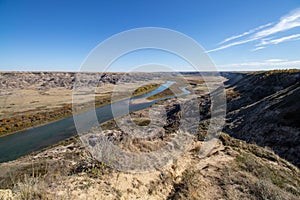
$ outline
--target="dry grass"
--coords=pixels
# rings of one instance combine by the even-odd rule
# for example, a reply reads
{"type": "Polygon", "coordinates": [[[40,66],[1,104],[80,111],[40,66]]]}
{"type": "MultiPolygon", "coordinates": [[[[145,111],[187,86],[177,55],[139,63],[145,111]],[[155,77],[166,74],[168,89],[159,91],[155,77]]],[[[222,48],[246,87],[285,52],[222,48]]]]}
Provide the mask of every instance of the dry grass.
{"type": "Polygon", "coordinates": [[[234,90],[234,89],[231,88],[231,89],[226,90],[226,98],[229,102],[230,101],[233,99],[240,97],[240,93],[239,92],[234,90]]]}
{"type": "Polygon", "coordinates": [[[290,73],[299,73],[300,71],[299,69],[284,69],[280,70],[272,70],[265,72],[264,73],[263,78],[267,78],[267,77],[275,74],[290,73]]]}
{"type": "Polygon", "coordinates": [[[47,192],[45,188],[46,188],[44,183],[40,178],[36,177],[25,177],[24,181],[22,182],[17,183],[17,184],[14,189],[16,194],[17,195],[13,198],[15,199],[22,200],[34,200],[41,199],[39,200],[49,199],[49,195],[47,195],[47,192]]]}
{"type": "MultiPolygon", "coordinates": [[[[290,167],[279,158],[271,152],[259,147],[254,148],[254,145],[249,145],[241,141],[232,138],[227,135],[221,134],[221,140],[225,146],[220,146],[204,160],[197,158],[193,149],[181,157],[170,166],[166,166],[166,169],[144,174],[130,174],[116,171],[108,167],[103,163],[97,162],[87,155],[79,155],[75,152],[63,152],[61,159],[58,152],[55,162],[47,165],[28,165],[27,168],[21,168],[23,175],[15,174],[12,187],[5,187],[13,190],[15,199],[71,199],[92,197],[96,198],[100,195],[102,199],[132,199],[145,197],[155,199],[217,199],[221,198],[228,199],[268,199],[272,200],[281,199],[298,199],[300,194],[299,187],[300,184],[299,173],[295,168],[290,167]],[[70,166],[66,164],[68,160],[76,162],[76,164],[70,166]],[[62,159],[64,162],[57,164],[62,159]],[[73,154],[71,157],[67,154],[73,154]],[[64,171],[60,171],[64,167],[64,171]]],[[[62,145],[70,146],[70,141],[63,144],[62,145]]],[[[50,151],[61,146],[56,146],[48,150],[50,151]]],[[[42,157],[44,152],[39,153],[42,157]]],[[[48,152],[46,155],[50,156],[48,152]]]]}

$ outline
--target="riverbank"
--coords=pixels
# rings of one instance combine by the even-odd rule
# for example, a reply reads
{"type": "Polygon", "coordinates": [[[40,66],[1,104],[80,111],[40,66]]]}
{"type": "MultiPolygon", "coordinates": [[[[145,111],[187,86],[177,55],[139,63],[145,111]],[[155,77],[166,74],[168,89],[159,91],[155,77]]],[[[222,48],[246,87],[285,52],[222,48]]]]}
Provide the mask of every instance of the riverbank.
{"type": "MultiPolygon", "coordinates": [[[[44,111],[40,111],[37,109],[32,110],[22,113],[18,114],[17,116],[9,117],[4,118],[0,119],[0,137],[4,137],[24,130],[43,125],[63,119],[72,116],[72,104],[70,103],[56,108],[50,108],[44,111]]],[[[158,88],[162,84],[156,83],[152,83],[138,88],[133,92],[132,97],[140,96],[154,90],[158,88]]],[[[107,93],[106,94],[100,93],[100,95],[96,96],[95,101],[95,108],[98,108],[107,105],[111,103],[111,92],[107,93]]],[[[88,110],[89,108],[84,107],[84,103],[81,104],[83,108],[78,111],[80,113],[88,110]]],[[[129,97],[123,97],[123,99],[119,99],[114,101],[119,101],[129,97]]]]}

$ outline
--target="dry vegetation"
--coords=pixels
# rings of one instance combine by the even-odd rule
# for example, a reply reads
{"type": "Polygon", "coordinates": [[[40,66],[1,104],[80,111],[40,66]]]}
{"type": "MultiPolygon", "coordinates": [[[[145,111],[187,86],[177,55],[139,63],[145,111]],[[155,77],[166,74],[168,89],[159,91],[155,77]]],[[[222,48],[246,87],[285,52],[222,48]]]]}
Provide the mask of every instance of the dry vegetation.
{"type": "Polygon", "coordinates": [[[154,95],[147,98],[149,100],[153,100],[167,97],[171,97],[176,95],[180,95],[182,92],[182,91],[178,85],[176,84],[172,84],[170,87],[163,91],[159,93],[154,95]]]}
{"type": "MultiPolygon", "coordinates": [[[[186,152],[171,164],[151,172],[141,173],[128,173],[116,171],[103,163],[94,160],[88,152],[81,146],[81,142],[75,137],[69,139],[42,151],[30,155],[11,162],[0,164],[0,188],[6,189],[13,199],[152,199],[156,200],[165,199],[231,199],[235,200],[244,199],[268,199],[272,200],[283,199],[300,199],[300,174],[298,169],[276,155],[271,151],[233,138],[226,134],[221,134],[216,146],[206,158],[199,158],[198,154],[205,142],[199,136],[186,152]]],[[[158,145],[157,141],[134,140],[127,144],[124,139],[117,141],[122,148],[140,152],[145,152],[159,148],[162,143],[158,145]]],[[[131,113],[134,122],[143,126],[149,122],[148,109],[131,113]]],[[[204,138],[209,122],[205,119],[199,128],[199,134],[204,138]]],[[[115,122],[111,120],[102,124],[102,128],[108,130],[117,129],[115,122]]],[[[168,137],[164,135],[159,141],[166,141],[168,137]]],[[[202,110],[203,114],[209,111],[202,110]]]]}
{"type": "MultiPolygon", "coordinates": [[[[208,118],[210,105],[206,96],[202,95],[200,99],[202,106],[200,112],[202,119],[199,127],[199,131],[187,152],[183,153],[178,159],[174,160],[168,165],[151,172],[141,173],[128,173],[117,171],[111,168],[107,164],[96,161],[91,156],[83,147],[79,139],[75,137],[66,140],[43,151],[37,152],[14,161],[0,164],[0,189],[9,189],[0,191],[0,197],[5,194],[8,199],[122,199],[152,199],[156,200],[165,199],[176,200],[209,199],[225,199],[238,200],[242,199],[261,200],[296,200],[300,198],[300,173],[298,168],[278,156],[271,150],[233,138],[222,132],[213,150],[204,158],[200,158],[198,154],[206,143],[204,140],[209,122],[208,118]]],[[[125,136],[116,141],[122,148],[139,152],[145,152],[159,148],[169,139],[168,131],[175,128],[176,122],[169,126],[165,126],[165,134],[160,135],[154,140],[130,140],[127,144],[125,136]]],[[[150,122],[147,109],[129,114],[138,126],[147,126],[150,122]]],[[[100,125],[103,129],[120,131],[113,119],[100,125]]],[[[227,91],[227,97],[231,100],[239,99],[241,94],[230,87],[227,91]]],[[[196,94],[203,94],[203,84],[197,84],[193,86],[196,94]]],[[[141,88],[139,92],[143,92],[148,89],[141,88]]],[[[162,100],[159,104],[167,103],[162,100]]],[[[158,96],[165,96],[163,92],[158,96]]]]}
{"type": "Polygon", "coordinates": [[[294,73],[299,73],[300,71],[300,70],[296,69],[283,69],[281,70],[270,70],[265,72],[261,72],[264,74],[263,78],[267,78],[269,76],[277,74],[282,74],[287,73],[285,74],[294,73]]]}
{"type": "MultiPolygon", "coordinates": [[[[60,119],[71,116],[72,114],[72,103],[64,103],[66,102],[70,102],[72,97],[71,91],[65,91],[68,95],[56,96],[58,94],[53,92],[48,92],[31,93],[25,94],[23,90],[23,96],[26,96],[25,101],[22,108],[24,110],[20,110],[17,108],[11,109],[11,107],[7,107],[6,114],[1,116],[0,121],[0,136],[16,132],[28,128],[60,119]],[[43,96],[46,95],[49,99],[45,101],[43,96]],[[26,101],[32,102],[26,105],[26,101]],[[53,98],[56,101],[52,101],[53,98]],[[54,96],[51,95],[54,93],[54,96]]],[[[112,90],[111,86],[105,86],[107,87],[105,88],[101,92],[97,92],[95,96],[95,107],[98,107],[110,104],[111,102],[111,94],[112,90]],[[111,89],[107,91],[108,87],[111,89]]],[[[152,84],[148,84],[138,88],[133,92],[132,96],[136,96],[144,94],[159,87],[161,84],[154,83],[152,84]]],[[[16,96],[10,96],[13,100],[11,104],[15,105],[20,103],[14,101],[20,101],[21,99],[16,96]]],[[[84,107],[85,103],[83,101],[81,111],[89,109],[84,107]]],[[[101,91],[101,88],[97,88],[97,91],[101,91]]]]}
{"type": "Polygon", "coordinates": [[[230,101],[238,97],[240,97],[240,92],[236,91],[232,88],[230,88],[226,90],[226,97],[227,101],[230,101]]]}
{"type": "Polygon", "coordinates": [[[300,193],[300,175],[298,169],[268,150],[232,138],[225,134],[221,134],[221,140],[215,148],[206,158],[200,159],[197,154],[203,142],[196,142],[190,146],[190,150],[184,154],[170,165],[152,172],[134,174],[115,171],[104,164],[92,159],[88,153],[80,147],[80,142],[75,138],[70,139],[62,144],[54,146],[48,149],[21,159],[0,165],[1,173],[0,188],[6,189],[10,187],[14,199],[140,199],[221,199],[281,199],[299,199],[300,193]],[[6,176],[2,173],[6,170],[6,176]]]}

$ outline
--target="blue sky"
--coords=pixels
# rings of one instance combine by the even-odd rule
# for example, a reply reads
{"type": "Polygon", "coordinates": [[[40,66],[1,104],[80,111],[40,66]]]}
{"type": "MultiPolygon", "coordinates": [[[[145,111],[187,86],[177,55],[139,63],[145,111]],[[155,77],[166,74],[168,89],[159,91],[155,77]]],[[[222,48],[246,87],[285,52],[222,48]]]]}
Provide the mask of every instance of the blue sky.
{"type": "MultiPolygon", "coordinates": [[[[144,27],[160,27],[172,29],[183,33],[196,40],[207,52],[219,70],[257,70],[279,68],[300,68],[300,0],[247,0],[243,1],[233,0],[145,0],[94,1],[60,0],[0,0],[0,71],[36,70],[41,71],[78,71],[80,66],[91,50],[101,42],[114,34],[130,29],[144,27]]],[[[159,51],[147,50],[130,54],[121,58],[113,64],[111,71],[126,71],[134,66],[151,62],[171,65],[178,70],[192,70],[183,60],[173,55],[159,51]]]]}

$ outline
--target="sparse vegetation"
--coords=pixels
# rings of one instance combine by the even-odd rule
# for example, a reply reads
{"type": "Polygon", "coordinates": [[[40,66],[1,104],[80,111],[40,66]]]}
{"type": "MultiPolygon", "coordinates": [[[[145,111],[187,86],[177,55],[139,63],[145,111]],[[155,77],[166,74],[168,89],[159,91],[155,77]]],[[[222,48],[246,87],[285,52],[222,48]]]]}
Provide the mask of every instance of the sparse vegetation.
{"type": "Polygon", "coordinates": [[[151,120],[149,119],[145,119],[141,118],[143,119],[135,119],[134,122],[139,126],[146,126],[150,124],[151,120]]]}
{"type": "Polygon", "coordinates": [[[149,97],[146,99],[153,100],[163,98],[171,96],[174,96],[175,95],[169,88],[159,93],[149,97]]]}
{"type": "Polygon", "coordinates": [[[182,93],[182,91],[177,84],[173,84],[168,88],[159,93],[149,97],[146,99],[153,100],[163,98],[171,96],[175,96],[177,93],[177,95],[182,93]]]}
{"type": "Polygon", "coordinates": [[[199,188],[202,183],[202,175],[200,170],[190,170],[188,169],[184,171],[182,175],[181,182],[177,183],[174,184],[174,188],[172,192],[169,196],[168,199],[171,200],[186,200],[186,199],[190,200],[194,200],[201,199],[201,193],[199,190],[199,188]]]}
{"type": "Polygon", "coordinates": [[[152,90],[156,89],[162,84],[154,84],[156,83],[152,84],[145,85],[136,89],[133,93],[133,96],[137,96],[140,95],[147,93],[152,90]]]}
{"type": "MultiPolygon", "coordinates": [[[[67,117],[72,116],[72,104],[66,104],[61,107],[56,108],[49,110],[48,109],[41,111],[39,109],[28,111],[24,113],[20,113],[14,117],[4,118],[0,119],[0,136],[16,132],[28,128],[47,123],[67,117]]],[[[133,96],[136,96],[144,94],[150,91],[155,89],[161,85],[159,84],[149,84],[141,87],[134,91],[133,96]]],[[[95,96],[95,108],[107,105],[111,103],[111,95],[100,96],[102,97],[95,96]]],[[[84,105],[77,107],[83,107],[77,112],[82,112],[88,109],[84,105]]]]}
{"type": "Polygon", "coordinates": [[[26,129],[27,128],[35,126],[67,117],[72,115],[72,108],[71,103],[60,108],[52,109],[53,110],[38,111],[32,112],[32,111],[21,114],[14,117],[0,119],[0,136],[3,135],[26,129]]]}
{"type": "Polygon", "coordinates": [[[227,90],[226,91],[226,98],[228,101],[232,101],[231,100],[236,98],[239,97],[240,97],[240,92],[238,91],[233,90],[235,89],[229,89],[227,90]]]}
{"type": "MultiPolygon", "coordinates": [[[[199,157],[209,124],[210,112],[210,105],[209,98],[202,96],[198,98],[201,102],[199,132],[195,136],[195,142],[191,144],[191,148],[171,164],[159,169],[144,174],[120,172],[111,168],[105,163],[96,161],[84,148],[76,137],[63,141],[44,150],[36,152],[12,162],[0,164],[0,188],[9,189],[13,192],[14,199],[74,199],[78,198],[113,199],[189,199],[228,199],[237,200],[241,199],[276,200],[297,200],[300,196],[300,176],[299,169],[277,155],[269,147],[262,148],[254,143],[250,144],[244,141],[236,139],[224,133],[220,134],[219,140],[212,151],[204,159],[199,157]]],[[[106,130],[114,143],[124,150],[136,153],[145,153],[158,150],[173,138],[173,134],[178,128],[181,117],[181,108],[176,99],[158,102],[166,105],[167,117],[167,122],[164,127],[164,131],[159,132],[151,138],[133,138],[121,131],[113,120],[101,124],[101,128],[106,130]]],[[[150,122],[148,109],[130,113],[133,122],[140,126],[147,126],[150,122]]],[[[227,97],[233,101],[243,97],[243,86],[238,90],[228,89],[227,97]]],[[[294,113],[287,112],[282,115],[275,115],[271,114],[273,118],[278,117],[296,122],[294,113]]],[[[18,118],[12,120],[4,119],[0,123],[11,124],[16,124],[24,119],[18,118]]],[[[96,99],[96,105],[109,103],[109,96],[96,99]]],[[[137,96],[153,86],[147,86],[137,90],[133,93],[137,96]]],[[[296,104],[296,101],[286,101],[282,108],[296,104]]],[[[158,94],[157,98],[172,94],[167,89],[164,93],[158,94]]],[[[33,120],[43,119],[43,113],[37,113],[33,120]]],[[[23,127],[21,123],[15,127],[23,127]]],[[[278,108],[275,104],[272,110],[278,108]]],[[[230,125],[236,125],[235,121],[230,125]]]]}
{"type": "Polygon", "coordinates": [[[300,71],[300,70],[296,69],[283,69],[279,70],[280,69],[276,70],[270,70],[263,73],[263,75],[264,73],[263,78],[267,78],[267,77],[275,74],[290,73],[299,73],[300,71]]]}
{"type": "Polygon", "coordinates": [[[77,174],[81,173],[85,173],[89,176],[93,178],[96,178],[107,173],[111,172],[111,169],[103,163],[101,162],[97,162],[96,160],[92,160],[92,162],[80,161],[75,168],[71,169],[69,173],[69,175],[77,174]]]}
{"type": "Polygon", "coordinates": [[[14,198],[14,199],[19,200],[46,200],[50,199],[44,187],[43,182],[40,178],[36,177],[25,177],[23,181],[24,182],[18,182],[15,187],[14,190],[15,190],[17,195],[14,198]]]}
{"type": "Polygon", "coordinates": [[[268,150],[264,149],[253,144],[248,144],[242,141],[233,138],[225,134],[221,134],[220,138],[224,145],[232,147],[237,151],[240,152],[238,156],[237,155],[235,161],[233,168],[238,172],[245,172],[254,177],[258,177],[260,179],[265,181],[256,181],[249,185],[254,193],[258,195],[258,199],[264,199],[268,197],[268,199],[277,199],[278,194],[282,194],[282,190],[296,196],[300,196],[300,175],[298,169],[268,150]],[[277,186],[279,189],[275,190],[277,186]]]}

